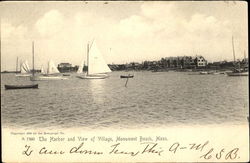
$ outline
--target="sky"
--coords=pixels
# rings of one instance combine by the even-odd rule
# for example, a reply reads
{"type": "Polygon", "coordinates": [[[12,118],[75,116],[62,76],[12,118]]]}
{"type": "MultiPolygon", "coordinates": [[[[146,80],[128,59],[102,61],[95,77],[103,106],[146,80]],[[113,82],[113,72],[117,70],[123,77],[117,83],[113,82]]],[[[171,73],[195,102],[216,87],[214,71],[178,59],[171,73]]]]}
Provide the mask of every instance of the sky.
{"type": "Polygon", "coordinates": [[[100,1],[96,2],[92,1],[80,1],[34,2],[36,1],[10,2],[0,2],[1,30],[1,71],[8,70],[15,70],[17,57],[22,61],[28,60],[31,68],[32,58],[32,41],[34,41],[35,47],[35,68],[39,69],[42,65],[46,65],[50,58],[56,64],[63,62],[68,62],[74,65],[78,65],[87,58],[87,43],[95,40],[96,43],[107,63],[112,64],[119,64],[131,62],[140,62],[148,60],[160,60],[161,58],[173,56],[189,56],[202,55],[210,62],[226,60],[230,61],[233,60],[232,44],[232,35],[234,38],[234,42],[236,58],[240,59],[244,59],[244,51],[248,55],[248,40],[247,3],[243,1],[212,1],[208,2],[202,1],[138,1],[100,1]]]}

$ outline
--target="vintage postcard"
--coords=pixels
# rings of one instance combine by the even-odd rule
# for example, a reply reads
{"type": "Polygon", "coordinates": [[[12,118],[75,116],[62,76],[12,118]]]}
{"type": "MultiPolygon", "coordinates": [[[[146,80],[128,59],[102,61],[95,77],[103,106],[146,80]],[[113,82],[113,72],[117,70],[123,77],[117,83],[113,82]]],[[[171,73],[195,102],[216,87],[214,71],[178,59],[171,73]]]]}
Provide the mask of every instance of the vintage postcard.
{"type": "Polygon", "coordinates": [[[249,162],[249,121],[248,34],[248,13],[247,2],[241,1],[54,1],[5,1],[0,3],[1,26],[0,35],[1,70],[1,104],[2,156],[3,162],[249,162]]]}

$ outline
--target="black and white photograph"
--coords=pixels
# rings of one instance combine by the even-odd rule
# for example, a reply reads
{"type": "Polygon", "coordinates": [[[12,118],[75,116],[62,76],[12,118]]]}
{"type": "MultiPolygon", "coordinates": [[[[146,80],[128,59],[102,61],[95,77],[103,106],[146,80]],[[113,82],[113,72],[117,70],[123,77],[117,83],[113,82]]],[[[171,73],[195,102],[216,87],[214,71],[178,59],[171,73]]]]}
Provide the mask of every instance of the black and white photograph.
{"type": "Polygon", "coordinates": [[[3,162],[101,162],[105,161],[112,162],[173,162],[247,162],[249,158],[249,93],[248,62],[248,4],[244,1],[42,1],[1,1],[0,6],[1,25],[0,34],[1,74],[1,125],[3,136],[3,162]],[[87,134],[86,139],[82,138],[83,133],[87,134]],[[128,143],[130,148],[124,148],[128,143]]]}

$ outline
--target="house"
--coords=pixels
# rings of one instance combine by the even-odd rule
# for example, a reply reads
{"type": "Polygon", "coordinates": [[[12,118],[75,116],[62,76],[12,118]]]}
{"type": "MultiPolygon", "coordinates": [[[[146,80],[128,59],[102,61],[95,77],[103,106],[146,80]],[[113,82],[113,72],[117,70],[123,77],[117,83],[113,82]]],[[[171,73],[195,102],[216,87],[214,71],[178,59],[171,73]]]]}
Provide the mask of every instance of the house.
{"type": "Polygon", "coordinates": [[[203,56],[196,56],[195,58],[196,66],[199,67],[203,67],[207,66],[207,62],[203,56]]]}
{"type": "Polygon", "coordinates": [[[79,66],[74,66],[73,68],[72,64],[68,63],[62,63],[58,64],[58,68],[57,66],[58,70],[62,73],[67,72],[73,72],[77,71],[78,67],[79,66]]]}
{"type": "Polygon", "coordinates": [[[58,68],[68,68],[72,67],[72,64],[68,63],[60,63],[59,65],[58,63],[58,68]]]}
{"type": "Polygon", "coordinates": [[[180,56],[176,57],[170,57],[162,58],[160,62],[161,66],[165,68],[188,68],[203,67],[207,66],[207,62],[203,56],[198,56],[194,57],[190,56],[180,56]]]}

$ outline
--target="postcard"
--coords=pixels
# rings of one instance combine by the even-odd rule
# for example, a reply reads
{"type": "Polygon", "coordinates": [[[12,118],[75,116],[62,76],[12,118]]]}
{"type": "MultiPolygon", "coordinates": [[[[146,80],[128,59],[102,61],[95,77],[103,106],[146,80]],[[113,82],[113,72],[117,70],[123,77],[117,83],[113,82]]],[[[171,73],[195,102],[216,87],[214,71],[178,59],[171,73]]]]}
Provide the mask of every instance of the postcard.
{"type": "Polygon", "coordinates": [[[1,104],[2,154],[3,162],[249,162],[249,121],[248,32],[247,2],[241,1],[42,1],[5,1],[0,3],[1,24],[0,37],[1,69],[1,104]]]}

